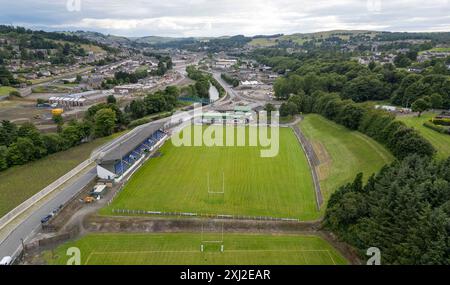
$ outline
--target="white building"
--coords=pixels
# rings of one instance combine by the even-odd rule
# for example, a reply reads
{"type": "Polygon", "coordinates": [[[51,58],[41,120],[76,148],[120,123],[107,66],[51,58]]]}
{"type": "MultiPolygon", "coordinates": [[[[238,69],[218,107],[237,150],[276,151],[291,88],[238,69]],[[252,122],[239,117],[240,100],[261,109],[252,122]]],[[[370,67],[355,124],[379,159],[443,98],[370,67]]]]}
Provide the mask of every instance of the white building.
{"type": "Polygon", "coordinates": [[[237,64],[238,61],[235,59],[219,59],[216,63],[216,67],[218,68],[225,69],[229,68],[236,64],[237,64]]]}

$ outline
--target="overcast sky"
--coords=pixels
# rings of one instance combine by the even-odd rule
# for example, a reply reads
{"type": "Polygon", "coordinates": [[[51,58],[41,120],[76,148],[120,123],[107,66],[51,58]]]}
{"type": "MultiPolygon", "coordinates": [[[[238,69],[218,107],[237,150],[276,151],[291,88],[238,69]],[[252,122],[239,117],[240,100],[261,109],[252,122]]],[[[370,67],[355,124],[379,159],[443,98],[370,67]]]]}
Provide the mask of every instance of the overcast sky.
{"type": "Polygon", "coordinates": [[[450,0],[286,0],[14,0],[0,0],[0,23],[24,26],[35,29],[54,30],[87,30],[126,36],[146,36],[150,35],[180,37],[200,36],[218,36],[242,34],[246,35],[271,34],[282,33],[287,34],[312,32],[339,29],[363,29],[393,31],[450,31],[450,0]]]}

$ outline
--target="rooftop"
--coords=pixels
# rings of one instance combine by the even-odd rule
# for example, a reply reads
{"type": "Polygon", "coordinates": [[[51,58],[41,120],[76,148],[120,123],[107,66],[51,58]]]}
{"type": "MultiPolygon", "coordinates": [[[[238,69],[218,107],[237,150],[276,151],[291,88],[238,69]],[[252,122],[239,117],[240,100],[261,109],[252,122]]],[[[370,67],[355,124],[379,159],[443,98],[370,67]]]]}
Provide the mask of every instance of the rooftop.
{"type": "Polygon", "coordinates": [[[122,140],[116,143],[108,150],[100,155],[98,163],[102,163],[101,164],[119,160],[140,145],[144,141],[154,133],[163,127],[163,123],[159,122],[160,123],[150,123],[136,128],[128,134],[124,136],[122,140]]]}

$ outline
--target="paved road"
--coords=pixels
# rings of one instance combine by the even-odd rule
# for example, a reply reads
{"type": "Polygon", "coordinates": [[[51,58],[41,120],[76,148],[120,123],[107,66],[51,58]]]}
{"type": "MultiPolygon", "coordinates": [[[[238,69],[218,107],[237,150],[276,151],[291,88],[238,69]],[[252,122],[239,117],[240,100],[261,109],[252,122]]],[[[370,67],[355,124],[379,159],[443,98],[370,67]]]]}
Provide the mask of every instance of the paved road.
{"type": "Polygon", "coordinates": [[[262,106],[268,103],[270,103],[274,105],[279,105],[282,103],[281,102],[274,100],[264,100],[253,98],[252,98],[248,96],[239,95],[234,89],[221,78],[221,73],[216,71],[213,71],[213,77],[224,87],[226,91],[230,96],[233,101],[236,99],[241,99],[239,100],[247,101],[252,103],[259,104],[262,106]]]}
{"type": "Polygon", "coordinates": [[[221,77],[221,73],[217,72],[213,72],[213,76],[222,86],[229,95],[232,101],[233,100],[236,98],[239,98],[238,94],[236,93],[234,89],[231,88],[221,77]]]}
{"type": "Polygon", "coordinates": [[[55,197],[48,201],[36,210],[21,223],[17,226],[13,232],[4,240],[0,246],[0,259],[4,256],[13,256],[18,253],[21,247],[21,239],[27,240],[32,237],[32,235],[41,225],[40,220],[54,209],[67,202],[80,192],[96,175],[96,168],[92,167],[88,172],[81,176],[72,184],[66,187],[61,191],[57,193],[55,197]]]}

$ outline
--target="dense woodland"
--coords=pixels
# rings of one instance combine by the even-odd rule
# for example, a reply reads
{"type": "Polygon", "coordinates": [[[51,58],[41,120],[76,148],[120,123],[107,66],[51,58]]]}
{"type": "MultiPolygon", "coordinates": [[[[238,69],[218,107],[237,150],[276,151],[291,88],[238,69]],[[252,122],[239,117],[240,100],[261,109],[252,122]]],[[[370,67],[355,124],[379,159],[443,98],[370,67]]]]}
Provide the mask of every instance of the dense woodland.
{"type": "Polygon", "coordinates": [[[371,177],[365,186],[362,181],[362,174],[358,175],[353,183],[343,186],[334,193],[329,200],[324,222],[325,227],[336,233],[344,240],[357,248],[363,257],[369,247],[378,247],[381,251],[381,264],[450,264],[450,158],[439,162],[416,156],[411,156],[387,166],[376,175],[371,177]]]}
{"type": "Polygon", "coordinates": [[[222,79],[226,82],[234,87],[235,87],[239,86],[239,82],[240,83],[238,78],[234,77],[231,76],[225,73],[222,73],[221,76],[222,79]]]}
{"type": "Polygon", "coordinates": [[[143,99],[135,99],[129,104],[125,107],[125,115],[131,120],[136,120],[144,118],[146,116],[162,112],[172,111],[177,105],[180,94],[180,89],[175,86],[170,86],[163,90],[157,91],[151,94],[147,94],[143,99]]]}
{"type": "Polygon", "coordinates": [[[303,62],[296,58],[289,62],[289,57],[275,57],[264,62],[274,66],[275,70],[284,69],[290,69],[294,70],[285,77],[280,78],[275,85],[275,95],[281,99],[286,99],[292,94],[303,92],[309,95],[316,91],[333,92],[338,92],[343,99],[351,99],[356,102],[387,100],[399,106],[410,107],[416,100],[425,98],[429,100],[432,95],[441,97],[433,108],[450,108],[450,72],[443,62],[436,62],[434,66],[431,66],[421,74],[413,74],[389,64],[381,66],[374,63],[368,66],[361,65],[354,61],[343,59],[310,59],[303,62]]]}
{"type": "Polygon", "coordinates": [[[206,99],[209,99],[209,90],[211,84],[218,90],[220,97],[225,96],[225,90],[217,80],[210,74],[202,71],[198,69],[193,66],[188,66],[186,69],[189,78],[195,81],[195,84],[190,86],[186,89],[188,97],[198,97],[206,99]]]}

